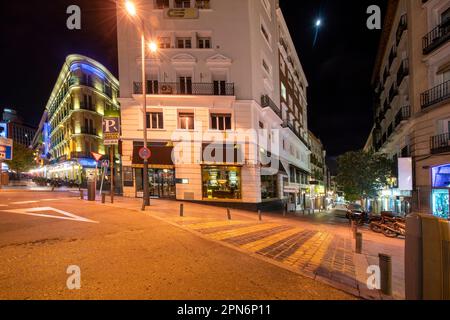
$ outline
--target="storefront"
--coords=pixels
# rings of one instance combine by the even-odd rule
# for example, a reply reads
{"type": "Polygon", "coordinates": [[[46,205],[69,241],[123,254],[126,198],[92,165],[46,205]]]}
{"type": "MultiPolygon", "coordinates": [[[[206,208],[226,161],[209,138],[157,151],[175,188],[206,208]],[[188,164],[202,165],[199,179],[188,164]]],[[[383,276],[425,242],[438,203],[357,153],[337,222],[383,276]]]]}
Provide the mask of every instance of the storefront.
{"type": "Polygon", "coordinates": [[[262,175],[261,178],[261,195],[262,201],[270,201],[275,199],[279,199],[278,184],[278,175],[276,174],[274,175],[262,175]]]}
{"type": "Polygon", "coordinates": [[[442,218],[447,219],[449,218],[450,204],[449,200],[450,190],[450,164],[438,166],[431,169],[432,171],[432,205],[433,215],[442,218]]]}
{"type": "Polygon", "coordinates": [[[203,200],[238,200],[242,199],[241,182],[242,184],[241,171],[241,166],[218,166],[202,165],[202,184],[203,200]]]}
{"type": "MultiPolygon", "coordinates": [[[[176,198],[176,190],[175,167],[172,160],[172,153],[173,147],[169,147],[164,144],[148,146],[153,154],[149,160],[148,170],[149,196],[155,198],[176,198]]],[[[139,155],[139,150],[144,146],[136,142],[133,147],[133,151],[132,168],[124,167],[124,186],[127,187],[134,185],[135,187],[135,196],[139,198],[143,197],[144,181],[143,177],[144,171],[144,162],[139,155]]]]}

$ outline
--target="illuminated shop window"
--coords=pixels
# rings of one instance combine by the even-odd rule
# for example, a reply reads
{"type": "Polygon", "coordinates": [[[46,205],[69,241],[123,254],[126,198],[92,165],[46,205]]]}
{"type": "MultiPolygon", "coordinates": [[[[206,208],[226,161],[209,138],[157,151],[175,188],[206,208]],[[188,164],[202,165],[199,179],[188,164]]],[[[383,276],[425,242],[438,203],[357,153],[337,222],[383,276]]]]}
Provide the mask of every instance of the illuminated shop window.
{"type": "Polygon", "coordinates": [[[204,166],[202,169],[203,191],[203,198],[212,200],[217,199],[234,200],[241,199],[241,167],[223,166],[204,166]]]}

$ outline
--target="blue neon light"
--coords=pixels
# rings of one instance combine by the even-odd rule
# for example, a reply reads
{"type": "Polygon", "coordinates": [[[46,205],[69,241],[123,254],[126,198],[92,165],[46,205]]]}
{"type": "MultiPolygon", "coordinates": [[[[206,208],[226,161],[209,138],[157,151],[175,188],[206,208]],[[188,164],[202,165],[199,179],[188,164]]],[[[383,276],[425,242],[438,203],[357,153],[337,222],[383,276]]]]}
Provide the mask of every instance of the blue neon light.
{"type": "Polygon", "coordinates": [[[70,71],[73,72],[79,69],[86,71],[90,73],[96,74],[98,76],[103,80],[107,79],[106,78],[106,77],[105,73],[104,73],[98,69],[90,65],[83,63],[75,63],[71,65],[70,71]]]}
{"type": "Polygon", "coordinates": [[[78,163],[85,168],[95,168],[97,165],[96,161],[92,159],[78,159],[78,163]]]}

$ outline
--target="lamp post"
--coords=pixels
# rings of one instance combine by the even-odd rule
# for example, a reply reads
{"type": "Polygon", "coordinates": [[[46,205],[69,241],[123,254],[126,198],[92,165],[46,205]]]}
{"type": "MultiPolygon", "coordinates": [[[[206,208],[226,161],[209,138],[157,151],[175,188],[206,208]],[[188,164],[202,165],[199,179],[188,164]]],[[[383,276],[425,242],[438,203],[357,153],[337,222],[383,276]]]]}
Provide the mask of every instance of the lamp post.
{"type": "MultiPolygon", "coordinates": [[[[146,77],[146,66],[145,62],[146,54],[145,23],[143,19],[137,15],[137,11],[136,7],[133,2],[129,1],[125,1],[125,7],[129,15],[133,17],[137,17],[140,21],[141,26],[142,30],[141,39],[141,54],[142,88],[143,110],[143,133],[144,147],[147,148],[148,146],[147,118],[146,77]]],[[[142,209],[145,210],[145,207],[150,205],[149,189],[148,168],[148,159],[144,159],[143,174],[143,204],[142,209]]],[[[149,48],[153,54],[157,51],[157,47],[156,43],[150,41],[149,48]]]]}

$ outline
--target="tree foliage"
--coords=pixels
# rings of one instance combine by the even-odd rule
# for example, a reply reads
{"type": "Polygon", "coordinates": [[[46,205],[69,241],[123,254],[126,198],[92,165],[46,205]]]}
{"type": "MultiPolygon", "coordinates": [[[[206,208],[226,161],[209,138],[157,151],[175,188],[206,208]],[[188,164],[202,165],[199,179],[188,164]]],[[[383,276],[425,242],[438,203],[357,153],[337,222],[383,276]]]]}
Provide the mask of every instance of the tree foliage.
{"type": "Polygon", "coordinates": [[[6,161],[10,169],[11,170],[19,173],[27,171],[32,168],[35,164],[34,159],[33,150],[30,149],[18,143],[14,143],[13,150],[13,159],[10,161],[6,161]]]}
{"type": "Polygon", "coordinates": [[[339,157],[338,158],[338,168],[337,183],[345,194],[347,200],[351,201],[360,200],[366,198],[373,198],[377,196],[378,192],[382,190],[385,186],[389,184],[389,179],[392,175],[393,162],[384,155],[369,153],[362,151],[357,151],[355,152],[349,152],[339,157]]]}

